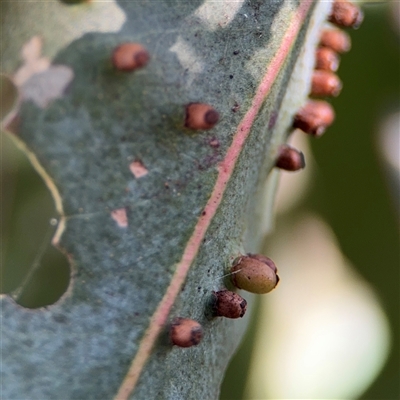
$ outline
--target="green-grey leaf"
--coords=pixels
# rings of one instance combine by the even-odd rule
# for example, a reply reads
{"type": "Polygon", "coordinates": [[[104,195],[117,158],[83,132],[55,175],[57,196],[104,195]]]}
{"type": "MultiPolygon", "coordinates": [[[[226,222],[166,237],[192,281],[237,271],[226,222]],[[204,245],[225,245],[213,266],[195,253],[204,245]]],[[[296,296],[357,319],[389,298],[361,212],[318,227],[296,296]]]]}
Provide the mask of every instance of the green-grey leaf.
{"type": "MultiPolygon", "coordinates": [[[[329,2],[290,1],[188,2],[165,0],[161,1],[103,2],[68,6],[60,2],[39,2],[24,8],[14,1],[3,2],[3,30],[14,34],[4,36],[2,68],[10,75],[17,69],[22,45],[38,34],[44,41],[43,54],[52,58],[52,65],[36,73],[33,68],[20,86],[23,99],[18,134],[45,169],[47,183],[56,185],[61,225],[54,241],[71,259],[72,276],[70,288],[58,303],[46,309],[28,310],[17,305],[6,296],[2,296],[2,378],[4,399],[87,399],[114,398],[161,399],[217,399],[224,370],[243,333],[248,315],[241,321],[209,318],[208,305],[212,291],[231,285],[224,277],[232,261],[242,252],[257,251],[270,211],[266,215],[263,198],[272,198],[275,185],[265,186],[266,178],[274,163],[277,148],[286,138],[294,114],[307,95],[319,29],[329,9],[329,2]],[[195,319],[204,326],[204,338],[200,346],[184,349],[171,346],[166,333],[167,323],[177,316],[195,319]],[[111,64],[112,50],[125,41],[139,42],[146,47],[152,58],[146,68],[130,73],[116,71],[111,64]],[[183,126],[185,103],[201,102],[213,105],[221,115],[221,121],[210,131],[192,132],[183,126]],[[102,4],[125,22],[118,32],[106,20],[102,4]],[[131,171],[133,162],[148,172],[141,177],[131,171]]],[[[41,59],[36,46],[30,59],[24,58],[28,66],[41,59]]]]}

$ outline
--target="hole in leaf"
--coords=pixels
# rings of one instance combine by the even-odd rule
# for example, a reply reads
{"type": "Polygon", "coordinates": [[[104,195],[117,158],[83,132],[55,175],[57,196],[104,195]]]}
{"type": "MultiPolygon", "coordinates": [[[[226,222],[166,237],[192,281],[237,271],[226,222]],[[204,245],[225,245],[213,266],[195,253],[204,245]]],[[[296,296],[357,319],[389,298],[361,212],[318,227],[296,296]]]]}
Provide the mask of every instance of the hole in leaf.
{"type": "Polygon", "coordinates": [[[55,303],[67,289],[70,281],[70,267],[67,258],[51,244],[51,240],[56,230],[58,221],[54,201],[42,178],[33,167],[26,156],[16,145],[9,134],[1,133],[1,218],[1,254],[0,287],[1,293],[9,295],[19,304],[25,307],[34,308],[45,306],[55,303]]]}

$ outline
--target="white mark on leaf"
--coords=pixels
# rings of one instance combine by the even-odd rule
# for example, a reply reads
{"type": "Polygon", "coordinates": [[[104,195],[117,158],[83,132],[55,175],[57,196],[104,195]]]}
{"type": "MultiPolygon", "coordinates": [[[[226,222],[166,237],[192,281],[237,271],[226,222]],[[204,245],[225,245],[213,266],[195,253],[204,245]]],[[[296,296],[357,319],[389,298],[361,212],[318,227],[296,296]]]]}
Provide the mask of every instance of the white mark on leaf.
{"type": "Polygon", "coordinates": [[[13,78],[14,83],[18,86],[22,86],[29,78],[35,74],[40,73],[46,70],[50,67],[50,59],[41,56],[42,50],[42,39],[38,36],[34,36],[22,47],[21,54],[24,63],[17,71],[14,75],[13,78]]]}
{"type": "Polygon", "coordinates": [[[239,0],[233,1],[229,0],[221,1],[209,0],[205,0],[201,6],[194,12],[194,16],[200,19],[203,24],[210,30],[212,31],[216,30],[220,28],[226,28],[232,21],[242,6],[245,0],[239,0]]]}
{"type": "Polygon", "coordinates": [[[202,72],[204,68],[204,64],[200,58],[194,51],[190,43],[187,42],[179,36],[178,37],[175,43],[170,49],[170,51],[176,54],[179,61],[183,68],[188,71],[189,76],[187,84],[189,85],[192,83],[195,77],[202,72]]]}
{"type": "Polygon", "coordinates": [[[33,100],[39,107],[43,108],[47,107],[52,100],[59,98],[61,98],[67,86],[72,80],[74,75],[72,69],[63,65],[55,65],[57,66],[52,66],[47,70],[39,74],[36,74],[29,79],[21,88],[23,94],[23,98],[33,100]]]}
{"type": "Polygon", "coordinates": [[[49,59],[41,56],[42,48],[42,39],[38,36],[34,36],[24,45],[21,52],[24,63],[16,72],[13,78],[14,83],[19,87],[22,99],[27,100],[31,100],[38,106],[42,108],[47,107],[52,100],[62,97],[66,88],[73,78],[74,74],[71,68],[63,65],[51,65],[49,59]]]}

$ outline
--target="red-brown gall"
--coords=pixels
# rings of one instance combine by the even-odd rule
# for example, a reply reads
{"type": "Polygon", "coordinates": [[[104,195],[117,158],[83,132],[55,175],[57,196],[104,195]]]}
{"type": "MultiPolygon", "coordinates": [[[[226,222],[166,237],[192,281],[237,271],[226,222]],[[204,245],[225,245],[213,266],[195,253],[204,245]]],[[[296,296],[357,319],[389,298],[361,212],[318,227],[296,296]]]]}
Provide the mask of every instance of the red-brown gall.
{"type": "Polygon", "coordinates": [[[200,343],[203,336],[203,330],[201,326],[198,322],[191,319],[181,318],[179,317],[174,319],[171,325],[170,330],[170,339],[173,344],[182,347],[189,347],[197,345],[200,343]]]}
{"type": "Polygon", "coordinates": [[[331,14],[328,20],[332,23],[340,27],[351,27],[355,29],[359,27],[363,20],[363,14],[360,8],[356,5],[349,1],[345,0],[335,0],[332,7],[331,14]]]}
{"type": "Polygon", "coordinates": [[[316,63],[315,68],[321,70],[331,71],[335,71],[338,69],[340,60],[338,54],[334,51],[331,49],[327,47],[321,47],[317,49],[316,54],[316,63]]]}
{"type": "Polygon", "coordinates": [[[351,49],[351,39],[347,33],[341,30],[337,29],[327,29],[322,31],[320,41],[320,45],[329,48],[338,53],[342,53],[347,52],[351,49]]]}
{"type": "Polygon", "coordinates": [[[319,70],[315,70],[312,77],[311,90],[311,95],[316,96],[333,96],[335,97],[339,95],[342,88],[342,84],[340,80],[337,75],[331,72],[327,71],[319,70]]]}
{"type": "Polygon", "coordinates": [[[284,144],[285,145],[281,145],[278,151],[278,156],[275,165],[278,168],[288,171],[297,171],[305,167],[305,161],[304,154],[296,149],[288,145],[284,144]]]}
{"type": "Polygon", "coordinates": [[[128,72],[144,67],[148,62],[150,58],[149,54],[145,48],[141,45],[137,43],[123,43],[117,47],[114,51],[112,56],[112,60],[114,67],[118,70],[128,72]]]}
{"type": "Polygon", "coordinates": [[[294,119],[293,127],[300,129],[307,133],[317,137],[321,136],[329,125],[333,123],[335,115],[333,108],[328,102],[319,100],[310,100],[299,110],[294,119]]]}
{"type": "Polygon", "coordinates": [[[246,311],[247,305],[246,300],[236,293],[232,292],[228,290],[221,290],[217,292],[213,292],[213,308],[215,316],[220,316],[234,319],[243,317],[246,311]]]}
{"type": "Polygon", "coordinates": [[[205,130],[213,128],[219,120],[219,115],[217,111],[211,106],[207,104],[201,103],[191,103],[186,106],[186,112],[185,125],[187,128],[199,130],[205,130]]]}
{"type": "Polygon", "coordinates": [[[239,288],[253,293],[264,294],[269,292],[274,289],[279,281],[279,278],[276,273],[276,267],[272,260],[265,256],[257,257],[257,255],[245,255],[247,256],[242,256],[235,260],[234,264],[231,270],[232,274],[232,281],[235,286],[239,288]]]}

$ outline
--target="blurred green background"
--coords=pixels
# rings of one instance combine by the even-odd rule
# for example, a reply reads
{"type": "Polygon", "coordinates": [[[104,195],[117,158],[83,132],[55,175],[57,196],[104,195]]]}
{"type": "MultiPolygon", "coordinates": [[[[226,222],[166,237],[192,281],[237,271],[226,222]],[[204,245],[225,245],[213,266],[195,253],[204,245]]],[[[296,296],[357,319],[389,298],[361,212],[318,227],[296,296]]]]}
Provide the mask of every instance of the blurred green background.
{"type": "MultiPolygon", "coordinates": [[[[336,121],[321,139],[311,140],[312,150],[317,164],[311,187],[302,203],[287,215],[278,218],[276,222],[277,227],[305,211],[316,212],[328,222],[337,237],[342,251],[357,270],[374,289],[389,320],[392,340],[389,358],[380,374],[360,398],[365,399],[400,399],[399,367],[400,293],[399,202],[399,182],[394,182],[389,179],[379,147],[379,136],[385,117],[400,110],[400,93],[399,2],[364,4],[365,20],[358,31],[349,31],[352,39],[352,50],[343,55],[338,73],[344,84],[342,92],[338,98],[331,100],[336,112],[336,121]]],[[[221,395],[222,400],[246,399],[244,393],[251,356],[258,352],[253,346],[258,318],[256,312],[251,327],[242,345],[228,368],[221,395]]],[[[398,166],[400,159],[397,140],[395,151],[398,166]]],[[[264,379],[268,380],[267,371],[264,379]]]]}
{"type": "MultiPolygon", "coordinates": [[[[277,220],[277,227],[305,210],[316,212],[329,223],[336,235],[342,251],[362,275],[374,288],[389,319],[392,337],[390,356],[379,376],[362,395],[361,399],[399,399],[399,331],[400,327],[399,286],[400,253],[399,248],[399,186],[390,188],[391,182],[387,177],[383,159],[379,149],[379,132],[385,117],[400,108],[400,81],[399,26],[395,24],[395,13],[399,14],[399,7],[390,2],[364,6],[365,20],[360,30],[351,32],[353,46],[351,51],[343,56],[339,74],[344,83],[342,94],[332,101],[337,114],[336,122],[321,139],[312,141],[312,150],[318,167],[307,196],[295,210],[277,220]]],[[[53,201],[42,180],[7,136],[2,136],[1,143],[1,293],[10,293],[18,303],[33,308],[47,305],[56,301],[68,286],[69,268],[65,257],[48,243],[55,230],[51,222],[56,216],[53,201]]],[[[243,399],[251,354],[255,351],[252,345],[258,316],[254,312],[252,326],[228,369],[222,389],[221,400],[243,399]]]]}

